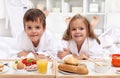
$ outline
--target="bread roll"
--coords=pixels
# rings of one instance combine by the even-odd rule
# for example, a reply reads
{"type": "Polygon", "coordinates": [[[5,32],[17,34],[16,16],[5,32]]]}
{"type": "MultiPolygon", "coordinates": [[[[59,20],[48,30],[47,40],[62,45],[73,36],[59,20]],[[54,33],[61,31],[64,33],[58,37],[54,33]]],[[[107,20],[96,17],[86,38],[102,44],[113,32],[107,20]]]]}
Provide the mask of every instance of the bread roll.
{"type": "Polygon", "coordinates": [[[0,68],[0,72],[4,71],[3,70],[3,68],[4,67],[0,68]]]}
{"type": "Polygon", "coordinates": [[[88,70],[86,66],[82,65],[77,66],[65,64],[59,64],[58,67],[58,69],[64,71],[71,72],[79,74],[88,74],[88,70]]]}
{"type": "Polygon", "coordinates": [[[24,64],[20,61],[19,63],[18,61],[17,68],[18,69],[21,70],[19,69],[24,69],[24,64]]]}
{"type": "Polygon", "coordinates": [[[0,64],[0,72],[2,72],[4,67],[4,65],[2,64],[0,64]]]}
{"type": "Polygon", "coordinates": [[[71,55],[67,56],[64,60],[65,65],[66,64],[73,65],[78,65],[79,63],[79,61],[71,55]]]}
{"type": "Polygon", "coordinates": [[[0,68],[4,67],[4,65],[2,64],[0,64],[0,68]]]}

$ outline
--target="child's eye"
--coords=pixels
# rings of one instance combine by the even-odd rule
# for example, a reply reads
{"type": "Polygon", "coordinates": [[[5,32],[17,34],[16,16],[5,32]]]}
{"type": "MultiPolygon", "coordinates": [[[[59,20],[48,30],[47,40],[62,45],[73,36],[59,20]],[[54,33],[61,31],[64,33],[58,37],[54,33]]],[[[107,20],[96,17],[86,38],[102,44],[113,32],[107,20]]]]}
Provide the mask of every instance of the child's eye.
{"type": "Polygon", "coordinates": [[[37,25],[36,29],[40,29],[42,27],[38,26],[37,25]]]}
{"type": "Polygon", "coordinates": [[[73,29],[73,31],[77,29],[73,28],[72,31],[73,29]]]}
{"type": "Polygon", "coordinates": [[[29,30],[33,28],[29,26],[29,27],[26,28],[29,29],[29,30]]]}
{"type": "Polygon", "coordinates": [[[79,28],[80,30],[84,30],[84,28],[79,28]]]}

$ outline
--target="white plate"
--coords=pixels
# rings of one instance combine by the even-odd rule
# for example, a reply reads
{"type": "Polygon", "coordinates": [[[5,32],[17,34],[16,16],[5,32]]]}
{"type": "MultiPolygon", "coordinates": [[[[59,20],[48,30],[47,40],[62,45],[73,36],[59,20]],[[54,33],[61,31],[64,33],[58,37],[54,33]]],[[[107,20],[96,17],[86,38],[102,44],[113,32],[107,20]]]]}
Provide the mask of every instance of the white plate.
{"type": "Polygon", "coordinates": [[[9,69],[9,67],[4,65],[4,68],[2,72],[0,72],[0,75],[2,73],[6,73],[9,69]]]}
{"type": "Polygon", "coordinates": [[[67,75],[76,74],[76,73],[69,72],[65,71],[59,70],[60,73],[67,75]]]}

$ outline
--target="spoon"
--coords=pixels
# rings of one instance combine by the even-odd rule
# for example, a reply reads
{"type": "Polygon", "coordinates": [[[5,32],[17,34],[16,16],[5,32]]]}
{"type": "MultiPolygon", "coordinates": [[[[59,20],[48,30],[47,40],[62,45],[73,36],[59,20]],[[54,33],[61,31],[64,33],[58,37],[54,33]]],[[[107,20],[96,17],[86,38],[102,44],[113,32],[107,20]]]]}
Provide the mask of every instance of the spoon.
{"type": "Polygon", "coordinates": [[[83,55],[86,59],[87,57],[88,61],[92,62],[96,65],[98,66],[102,66],[102,65],[97,63],[94,61],[90,59],[88,59],[88,58],[86,55],[83,55]]]}
{"type": "Polygon", "coordinates": [[[4,63],[4,65],[10,67],[8,63],[4,63]]]}

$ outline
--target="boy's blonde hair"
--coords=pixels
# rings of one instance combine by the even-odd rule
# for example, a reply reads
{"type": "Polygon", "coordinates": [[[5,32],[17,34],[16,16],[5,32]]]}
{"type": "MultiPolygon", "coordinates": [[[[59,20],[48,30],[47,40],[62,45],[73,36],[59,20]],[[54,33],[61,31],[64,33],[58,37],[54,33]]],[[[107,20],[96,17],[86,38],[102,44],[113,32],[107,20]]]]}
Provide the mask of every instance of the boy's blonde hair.
{"type": "Polygon", "coordinates": [[[27,11],[24,15],[23,19],[24,27],[25,29],[25,22],[32,21],[32,22],[40,20],[43,26],[43,28],[46,28],[46,16],[45,15],[41,10],[33,8],[34,9],[31,9],[27,10],[27,11]]]}
{"type": "Polygon", "coordinates": [[[95,39],[96,39],[96,40],[100,45],[100,41],[95,34],[92,27],[89,22],[85,17],[80,15],[81,14],[76,14],[78,15],[74,15],[70,21],[68,25],[68,27],[65,32],[62,39],[64,40],[68,40],[67,41],[72,39],[72,37],[70,31],[70,27],[74,20],[75,21],[77,19],[83,20],[84,24],[85,23],[87,31],[87,37],[89,37],[95,39]]]}

